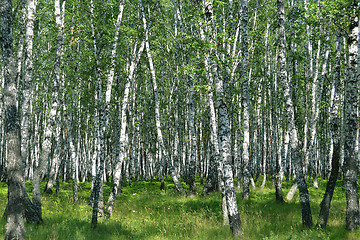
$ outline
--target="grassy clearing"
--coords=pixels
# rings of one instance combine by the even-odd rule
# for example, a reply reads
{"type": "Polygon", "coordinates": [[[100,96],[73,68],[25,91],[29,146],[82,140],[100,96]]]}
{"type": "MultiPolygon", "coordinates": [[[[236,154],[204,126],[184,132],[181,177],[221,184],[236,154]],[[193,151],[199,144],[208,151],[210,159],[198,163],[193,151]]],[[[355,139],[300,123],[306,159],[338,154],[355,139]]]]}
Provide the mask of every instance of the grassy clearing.
{"type": "MultiPolygon", "coordinates": [[[[42,194],[44,222],[40,225],[26,224],[27,234],[27,239],[36,240],[50,240],[55,239],[78,240],[139,239],[232,239],[231,233],[228,227],[222,226],[221,206],[220,193],[213,193],[207,196],[200,195],[190,198],[178,196],[170,179],[167,179],[166,191],[159,191],[160,182],[134,182],[132,187],[124,186],[123,191],[117,198],[112,218],[108,221],[100,217],[97,229],[91,229],[90,225],[92,210],[88,203],[90,192],[90,183],[81,183],[79,192],[80,204],[74,205],[72,201],[72,183],[62,183],[58,197],[42,194]]],[[[252,190],[251,200],[245,202],[241,201],[241,192],[237,192],[239,209],[244,231],[244,239],[322,239],[360,239],[360,231],[349,233],[345,231],[345,212],[346,204],[344,190],[340,180],[335,191],[329,218],[328,228],[324,230],[315,228],[309,229],[303,229],[301,225],[301,213],[298,194],[292,201],[285,203],[276,203],[275,198],[275,191],[270,181],[263,190],[252,190]]],[[[313,219],[315,223],[319,212],[319,207],[326,185],[326,181],[319,181],[319,189],[309,188],[313,219]]],[[[7,187],[5,183],[0,183],[0,214],[4,211],[6,204],[7,187]]],[[[4,238],[6,220],[0,218],[0,238],[4,238]]],[[[111,183],[106,183],[104,187],[104,196],[108,196],[111,189],[111,183]]],[[[284,196],[291,187],[292,182],[284,182],[284,196]]],[[[31,188],[31,183],[27,183],[28,193],[31,188]]],[[[197,192],[201,192],[200,185],[197,192]]]]}

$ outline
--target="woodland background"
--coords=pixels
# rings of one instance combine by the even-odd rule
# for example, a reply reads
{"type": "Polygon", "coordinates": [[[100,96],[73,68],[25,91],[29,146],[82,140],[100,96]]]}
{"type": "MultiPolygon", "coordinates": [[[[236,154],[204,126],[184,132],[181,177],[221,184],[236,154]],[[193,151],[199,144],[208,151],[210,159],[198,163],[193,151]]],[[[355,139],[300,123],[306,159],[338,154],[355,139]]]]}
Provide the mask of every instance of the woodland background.
{"type": "Polygon", "coordinates": [[[242,236],[242,228],[234,188],[241,188],[244,201],[251,198],[250,185],[254,188],[258,179],[262,179],[261,189],[270,178],[276,190],[275,199],[283,202],[282,181],[296,180],[292,190],[299,189],[303,226],[313,226],[308,189],[309,180],[317,188],[319,178],[328,180],[318,224],[325,228],[336,180],[343,178],[347,201],[346,224],[348,230],[357,230],[359,223],[359,207],[357,187],[357,174],[360,168],[358,101],[359,101],[358,27],[359,1],[333,0],[329,1],[297,0],[182,1],[68,0],[0,0],[1,47],[0,79],[1,83],[0,130],[0,180],[8,182],[7,230],[5,240],[25,235],[23,214],[29,222],[42,223],[40,184],[46,180],[45,193],[58,192],[60,182],[72,181],[74,202],[78,202],[78,186],[80,182],[91,181],[90,203],[93,209],[92,226],[96,228],[98,215],[111,216],[116,196],[125,180],[130,186],[133,181],[160,179],[160,189],[166,188],[164,178],[170,175],[178,194],[192,196],[199,194],[196,183],[197,177],[204,186],[201,192],[221,191],[224,222],[230,224],[233,236],[242,236]],[[112,182],[107,204],[103,199],[103,182],[112,182]],[[31,201],[25,189],[25,181],[32,180],[31,201]]]}

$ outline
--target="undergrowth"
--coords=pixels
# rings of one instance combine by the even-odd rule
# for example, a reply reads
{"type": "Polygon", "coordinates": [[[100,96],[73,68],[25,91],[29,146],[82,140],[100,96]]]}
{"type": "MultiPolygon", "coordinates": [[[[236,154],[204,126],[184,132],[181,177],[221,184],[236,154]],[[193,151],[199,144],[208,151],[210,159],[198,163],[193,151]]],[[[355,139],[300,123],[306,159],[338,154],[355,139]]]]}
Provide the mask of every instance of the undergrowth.
{"type": "MultiPolygon", "coordinates": [[[[155,181],[151,182],[140,181],[134,182],[131,187],[125,184],[122,192],[117,198],[111,220],[100,218],[97,229],[91,229],[91,223],[92,208],[88,205],[91,183],[79,183],[79,204],[74,204],[72,198],[72,183],[61,183],[59,196],[42,194],[43,218],[43,223],[39,225],[26,224],[27,239],[32,240],[76,240],[147,239],[232,239],[231,231],[228,226],[222,226],[221,203],[221,193],[212,193],[206,196],[199,194],[194,197],[178,196],[170,178],[167,178],[165,191],[160,190],[160,182],[155,181]]],[[[289,202],[279,203],[275,202],[275,191],[271,182],[267,182],[266,187],[260,191],[259,186],[251,191],[251,199],[245,202],[241,200],[241,191],[237,191],[238,204],[244,233],[243,239],[283,240],[288,239],[360,239],[360,231],[348,233],[345,229],[345,217],[346,203],[344,189],[342,182],[338,181],[334,194],[327,230],[316,228],[303,229],[301,222],[301,211],[298,194],[289,202]]],[[[319,180],[319,189],[314,189],[309,183],[309,189],[313,221],[316,222],[319,211],[319,206],[326,187],[326,181],[319,180]]],[[[6,183],[0,183],[0,214],[4,212],[7,201],[7,187],[6,183]]],[[[4,239],[6,219],[0,218],[0,238],[4,239]]],[[[105,201],[111,190],[111,183],[104,183],[104,193],[105,201]]],[[[284,182],[283,189],[284,197],[293,183],[291,182],[284,182]]],[[[31,198],[31,183],[27,183],[27,189],[31,198]]],[[[202,187],[198,183],[198,192],[201,193],[202,187]]],[[[257,183],[261,184],[261,178],[257,183]]]]}

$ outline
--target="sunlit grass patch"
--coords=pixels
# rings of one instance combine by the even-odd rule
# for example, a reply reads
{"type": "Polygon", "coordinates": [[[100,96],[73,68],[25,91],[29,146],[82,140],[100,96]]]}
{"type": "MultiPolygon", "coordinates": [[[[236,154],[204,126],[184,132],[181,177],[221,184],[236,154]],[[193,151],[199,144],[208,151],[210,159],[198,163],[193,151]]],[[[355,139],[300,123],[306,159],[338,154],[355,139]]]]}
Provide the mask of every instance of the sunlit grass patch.
{"type": "MultiPolygon", "coordinates": [[[[143,181],[133,182],[131,187],[125,182],[121,193],[117,198],[111,219],[100,218],[97,229],[91,229],[92,209],[89,202],[91,183],[79,183],[79,204],[73,204],[72,183],[61,183],[59,196],[42,194],[44,222],[40,225],[26,224],[27,234],[27,239],[37,240],[42,239],[87,240],[98,239],[104,240],[111,239],[228,239],[232,239],[231,231],[228,226],[222,225],[221,193],[217,192],[206,195],[201,194],[202,186],[198,184],[197,189],[199,194],[193,197],[179,196],[170,178],[166,178],[166,191],[160,191],[160,181],[147,182],[143,181]]],[[[344,189],[340,180],[335,191],[327,229],[323,230],[315,227],[311,229],[303,229],[301,222],[301,209],[297,192],[290,202],[278,203],[275,199],[275,190],[271,181],[267,182],[265,188],[260,190],[261,176],[256,185],[256,189],[251,191],[251,199],[247,201],[241,200],[241,191],[237,191],[237,198],[244,234],[244,239],[339,239],[360,239],[359,231],[350,233],[345,230],[345,216],[346,205],[344,189]]],[[[326,187],[326,181],[319,179],[319,189],[315,189],[309,182],[309,190],[313,220],[315,225],[319,211],[319,206],[326,187]]],[[[6,183],[0,183],[0,206],[1,214],[5,210],[7,199],[7,187],[6,183]]],[[[104,183],[104,190],[105,203],[112,187],[111,183],[104,183]]],[[[6,220],[0,219],[1,226],[0,233],[0,238],[4,237],[6,220]]],[[[293,183],[284,181],[283,195],[287,193],[293,183]]],[[[31,183],[27,183],[27,190],[31,198],[31,183]]],[[[42,183],[42,192],[46,184],[42,183]]]]}

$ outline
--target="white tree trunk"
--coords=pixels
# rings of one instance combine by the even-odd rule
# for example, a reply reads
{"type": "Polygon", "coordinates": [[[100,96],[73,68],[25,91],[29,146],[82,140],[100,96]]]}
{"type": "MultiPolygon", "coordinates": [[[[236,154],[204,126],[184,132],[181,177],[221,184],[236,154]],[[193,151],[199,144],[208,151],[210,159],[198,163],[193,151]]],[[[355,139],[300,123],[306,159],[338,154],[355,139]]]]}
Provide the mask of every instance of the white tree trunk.
{"type": "MultiPolygon", "coordinates": [[[[321,98],[322,94],[323,86],[327,71],[327,65],[330,49],[326,43],[324,48],[326,48],[325,53],[323,59],[320,81],[318,76],[319,66],[320,50],[320,46],[318,49],[316,64],[315,75],[313,80],[312,89],[312,98],[310,126],[310,144],[308,154],[310,154],[310,158],[309,160],[311,168],[309,176],[313,175],[314,183],[314,188],[318,188],[317,176],[316,163],[317,159],[316,157],[317,153],[316,144],[317,124],[319,117],[319,113],[320,111],[319,106],[321,102],[321,98]]],[[[318,44],[321,45],[319,40],[318,44]]],[[[327,37],[327,41],[330,39],[327,37]]]]}
{"type": "Polygon", "coordinates": [[[0,31],[2,38],[1,44],[2,54],[2,58],[4,66],[4,89],[3,102],[5,110],[5,132],[7,155],[7,172],[8,194],[7,221],[6,225],[5,240],[18,239],[22,240],[25,239],[24,212],[25,214],[25,189],[25,185],[21,155],[20,122],[17,105],[18,105],[17,94],[16,74],[15,61],[12,47],[13,43],[12,32],[13,23],[12,12],[12,5],[10,0],[0,0],[0,31]]]}
{"type": "MultiPolygon", "coordinates": [[[[207,98],[209,106],[210,116],[210,139],[215,155],[213,159],[217,165],[217,175],[219,186],[222,192],[222,205],[223,225],[229,225],[229,219],[227,207],[225,191],[223,179],[223,163],[220,159],[220,154],[218,138],[217,125],[217,119],[215,111],[213,96],[213,91],[214,79],[213,70],[214,65],[212,57],[214,57],[214,49],[210,48],[205,54],[204,58],[204,62],[208,84],[209,84],[207,98]]],[[[204,10],[206,18],[206,24],[205,26],[207,30],[209,36],[208,40],[212,43],[214,43],[214,38],[212,30],[213,20],[213,1],[204,1],[204,10]]],[[[204,30],[200,26],[200,32],[202,41],[206,41],[204,30]]]]}
{"type": "Polygon", "coordinates": [[[304,226],[309,227],[313,226],[309,199],[309,195],[303,171],[302,161],[300,153],[300,147],[298,137],[298,132],[297,128],[295,124],[295,117],[294,108],[290,93],[290,88],[289,83],[287,77],[286,66],[285,43],[285,27],[284,4],[284,0],[277,0],[277,7],[279,31],[279,52],[278,59],[280,66],[280,79],[282,84],[284,95],[284,99],[286,107],[286,118],[290,136],[290,143],[292,151],[295,167],[297,183],[299,188],[300,196],[300,201],[302,209],[302,221],[304,226]]]}
{"type": "Polygon", "coordinates": [[[344,88],[345,92],[344,97],[344,182],[347,202],[346,215],[346,228],[351,231],[358,229],[359,225],[359,201],[357,185],[356,158],[355,150],[356,134],[358,126],[358,118],[357,114],[358,102],[358,88],[359,84],[358,59],[359,12],[357,1],[352,1],[351,10],[351,15],[349,25],[348,48],[349,55],[347,76],[344,82],[344,88]]]}
{"type": "Polygon", "coordinates": [[[112,191],[109,197],[106,205],[105,216],[110,219],[112,213],[113,207],[118,190],[121,178],[121,174],[122,166],[126,153],[127,145],[128,147],[126,128],[127,130],[127,118],[126,113],[129,107],[129,97],[132,81],[133,83],[134,74],[142,53],[145,45],[145,41],[142,42],[138,50],[137,48],[137,42],[135,45],[132,57],[131,56],[131,61],[127,78],[124,91],[123,99],[121,103],[121,124],[119,146],[118,154],[113,172],[113,186],[112,191]]]}
{"type": "Polygon", "coordinates": [[[320,205],[321,208],[318,219],[317,224],[324,228],[326,227],[328,219],[330,206],[336,184],[338,177],[340,161],[340,130],[340,123],[338,114],[340,105],[340,74],[341,64],[342,38],[341,34],[338,31],[336,39],[336,44],[335,63],[332,88],[331,95],[330,110],[330,121],[329,119],[330,126],[331,148],[332,146],[331,153],[329,160],[331,163],[331,174],[327,184],[326,190],[322,201],[320,205]]]}
{"type": "Polygon", "coordinates": [[[40,221],[42,221],[41,196],[40,187],[41,181],[45,173],[45,169],[48,159],[50,155],[53,142],[52,139],[54,126],[56,125],[56,120],[58,109],[58,96],[59,86],[61,75],[61,59],[63,52],[63,37],[64,19],[63,12],[65,8],[65,1],[62,2],[63,6],[60,6],[60,0],[55,0],[55,11],[56,25],[58,30],[56,51],[54,67],[54,71],[52,95],[52,101],[49,114],[48,113],[46,125],[44,129],[42,148],[39,159],[37,167],[34,168],[33,181],[33,203],[39,215],[40,221]]]}
{"type": "Polygon", "coordinates": [[[249,63],[248,42],[248,0],[242,0],[242,30],[243,28],[242,35],[242,75],[244,76],[242,80],[242,95],[243,127],[242,161],[243,165],[243,188],[242,197],[245,201],[250,199],[250,181],[251,177],[249,169],[249,165],[250,157],[249,153],[250,141],[250,132],[249,101],[249,85],[251,74],[248,67],[249,63]]]}
{"type": "MultiPolygon", "coordinates": [[[[162,134],[160,116],[160,102],[157,89],[156,75],[154,67],[150,50],[149,37],[149,25],[148,25],[145,17],[144,8],[141,0],[139,0],[142,16],[143,23],[145,31],[145,43],[148,61],[152,79],[153,89],[155,104],[155,120],[157,135],[158,144],[160,145],[161,154],[165,159],[166,164],[167,164],[176,189],[181,195],[185,195],[185,191],[176,175],[175,170],[170,160],[169,154],[166,149],[162,134]]],[[[163,175],[163,172],[160,173],[163,175]]],[[[194,183],[195,185],[195,178],[194,183]]],[[[195,188],[196,191],[196,185],[195,188]]]]}

